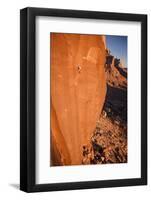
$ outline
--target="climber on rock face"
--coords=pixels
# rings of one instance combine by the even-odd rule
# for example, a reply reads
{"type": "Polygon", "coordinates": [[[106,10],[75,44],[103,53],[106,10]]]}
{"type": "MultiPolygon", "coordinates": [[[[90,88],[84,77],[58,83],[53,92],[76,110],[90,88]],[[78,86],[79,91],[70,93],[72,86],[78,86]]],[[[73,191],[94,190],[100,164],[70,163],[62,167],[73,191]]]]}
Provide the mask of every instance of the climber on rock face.
{"type": "Polygon", "coordinates": [[[80,65],[77,65],[78,73],[80,73],[82,68],[81,67],[80,65]]]}

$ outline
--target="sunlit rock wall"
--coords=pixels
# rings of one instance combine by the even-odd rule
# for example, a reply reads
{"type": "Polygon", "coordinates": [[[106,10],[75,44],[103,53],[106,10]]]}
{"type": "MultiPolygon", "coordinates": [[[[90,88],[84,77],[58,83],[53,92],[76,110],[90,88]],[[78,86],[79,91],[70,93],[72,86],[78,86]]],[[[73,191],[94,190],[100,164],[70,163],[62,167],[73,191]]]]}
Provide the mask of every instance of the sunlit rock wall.
{"type": "Polygon", "coordinates": [[[51,73],[51,144],[51,165],[77,165],[82,163],[82,154],[84,145],[90,145],[90,140],[94,129],[95,129],[97,120],[102,109],[104,103],[106,92],[105,63],[105,36],[92,35],[70,34],[51,33],[50,39],[51,73]]]}

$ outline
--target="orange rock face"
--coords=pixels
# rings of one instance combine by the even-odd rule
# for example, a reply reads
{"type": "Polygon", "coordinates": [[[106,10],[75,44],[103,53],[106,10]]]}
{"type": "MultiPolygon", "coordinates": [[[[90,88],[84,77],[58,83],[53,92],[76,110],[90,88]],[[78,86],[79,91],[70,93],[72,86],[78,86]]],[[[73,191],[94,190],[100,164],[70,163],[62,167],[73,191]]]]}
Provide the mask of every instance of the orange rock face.
{"type": "Polygon", "coordinates": [[[96,123],[104,103],[106,92],[106,81],[104,65],[105,63],[105,37],[96,35],[67,34],[51,33],[51,45],[50,55],[51,57],[51,96],[51,165],[77,165],[82,164],[82,158],[83,146],[90,145],[91,136],[96,126],[96,123]]]}

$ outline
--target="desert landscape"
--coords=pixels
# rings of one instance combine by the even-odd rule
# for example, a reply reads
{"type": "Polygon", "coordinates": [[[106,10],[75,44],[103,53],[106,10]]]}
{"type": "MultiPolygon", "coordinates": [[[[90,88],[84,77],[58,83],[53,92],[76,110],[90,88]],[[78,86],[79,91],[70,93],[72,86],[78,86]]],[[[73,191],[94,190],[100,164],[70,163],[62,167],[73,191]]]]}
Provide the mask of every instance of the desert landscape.
{"type": "MultiPolygon", "coordinates": [[[[50,120],[51,127],[50,134],[50,166],[81,165],[94,164],[123,163],[127,162],[128,153],[127,140],[127,68],[119,58],[114,56],[108,46],[108,36],[100,35],[68,34],[64,33],[50,33],[50,86],[51,94],[50,101],[51,105],[50,120]]],[[[121,42],[119,48],[123,47],[121,42]]],[[[112,37],[109,38],[111,41],[112,37]]]]}

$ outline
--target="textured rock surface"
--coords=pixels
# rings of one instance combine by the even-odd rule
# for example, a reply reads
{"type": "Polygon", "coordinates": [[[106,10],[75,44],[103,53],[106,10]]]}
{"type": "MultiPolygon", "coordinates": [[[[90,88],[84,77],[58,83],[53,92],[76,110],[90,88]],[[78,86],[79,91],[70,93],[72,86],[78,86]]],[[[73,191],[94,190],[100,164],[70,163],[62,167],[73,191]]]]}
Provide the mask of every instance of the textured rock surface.
{"type": "Polygon", "coordinates": [[[104,103],[106,92],[106,79],[104,67],[105,61],[105,36],[70,34],[66,34],[52,33],[51,36],[51,86],[51,159],[52,165],[77,165],[82,163],[83,151],[83,146],[89,146],[91,138],[104,103]]]}

